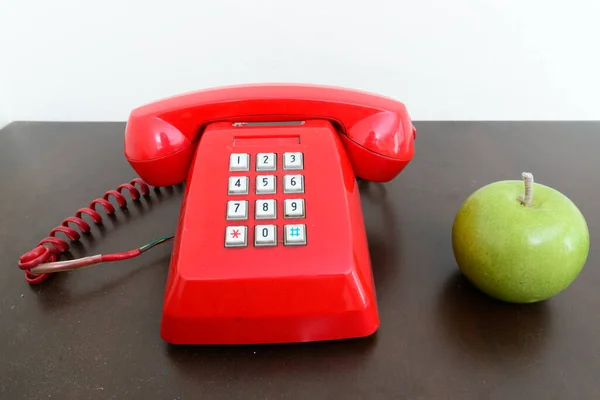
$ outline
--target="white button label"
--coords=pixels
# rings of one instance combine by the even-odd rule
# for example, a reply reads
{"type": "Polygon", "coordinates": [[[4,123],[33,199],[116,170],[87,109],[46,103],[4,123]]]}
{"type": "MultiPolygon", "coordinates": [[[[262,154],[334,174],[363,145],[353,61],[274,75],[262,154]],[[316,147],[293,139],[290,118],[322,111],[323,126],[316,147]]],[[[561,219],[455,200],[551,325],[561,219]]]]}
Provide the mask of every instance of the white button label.
{"type": "Polygon", "coordinates": [[[258,153],[256,157],[256,171],[272,171],[276,170],[276,157],[275,153],[258,153]]]}
{"type": "Polygon", "coordinates": [[[304,193],[304,179],[303,175],[284,175],[284,193],[304,193]]]}
{"type": "Polygon", "coordinates": [[[229,177],[228,192],[230,195],[237,194],[248,194],[248,184],[249,178],[245,176],[232,176],[234,177],[229,177]]]}
{"type": "Polygon", "coordinates": [[[276,219],[276,201],[272,199],[267,200],[256,200],[255,205],[255,219],[276,219]]]}
{"type": "Polygon", "coordinates": [[[275,176],[271,175],[260,175],[256,177],[256,194],[272,194],[276,193],[276,180],[275,176]]]}
{"type": "Polygon", "coordinates": [[[248,171],[250,162],[248,154],[239,153],[235,153],[230,155],[230,171],[248,171]]]}
{"type": "Polygon", "coordinates": [[[284,154],[283,167],[285,170],[299,170],[303,169],[303,154],[300,152],[289,152],[284,154]]]}
{"type": "Polygon", "coordinates": [[[227,219],[230,220],[248,219],[248,201],[244,200],[240,201],[227,201],[227,219]]]}
{"type": "Polygon", "coordinates": [[[285,245],[306,245],[306,229],[304,224],[297,224],[295,225],[285,225],[284,230],[285,233],[284,242],[285,245]]]}
{"type": "Polygon", "coordinates": [[[225,233],[225,247],[243,247],[247,245],[247,226],[227,226],[225,233]]]}
{"type": "Polygon", "coordinates": [[[303,218],[305,215],[304,199],[285,199],[284,204],[284,218],[303,218]]]}
{"type": "Polygon", "coordinates": [[[276,237],[276,225],[256,225],[255,228],[254,241],[255,239],[255,246],[274,246],[277,244],[276,237]]]}

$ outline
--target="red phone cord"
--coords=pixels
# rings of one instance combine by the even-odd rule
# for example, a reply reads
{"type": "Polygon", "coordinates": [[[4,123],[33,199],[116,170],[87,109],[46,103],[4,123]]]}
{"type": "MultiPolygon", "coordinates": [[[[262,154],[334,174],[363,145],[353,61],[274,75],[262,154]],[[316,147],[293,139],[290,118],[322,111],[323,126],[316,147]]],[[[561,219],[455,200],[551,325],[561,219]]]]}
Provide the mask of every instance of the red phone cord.
{"type": "MultiPolygon", "coordinates": [[[[135,178],[128,183],[121,184],[114,190],[107,191],[102,198],[94,199],[87,208],[80,208],[76,214],[63,220],[62,224],[52,229],[47,237],[43,239],[38,243],[37,247],[21,256],[18,264],[21,269],[25,271],[25,280],[31,284],[39,284],[48,279],[52,274],[48,273],[36,274],[29,271],[42,263],[58,261],[63,253],[69,250],[70,246],[68,242],[55,236],[58,232],[62,232],[72,241],[78,241],[82,235],[68,225],[72,223],[84,233],[88,233],[91,229],[90,225],[82,218],[83,213],[89,215],[95,224],[101,223],[102,219],[99,213],[95,211],[96,205],[101,205],[109,216],[115,212],[115,208],[108,200],[111,196],[115,198],[119,207],[124,208],[127,204],[126,198],[121,193],[124,189],[128,190],[133,201],[138,201],[141,195],[146,196],[150,195],[149,185],[139,178],[135,178]],[[136,183],[140,186],[140,191],[135,187],[136,183]]],[[[116,261],[135,257],[141,253],[140,249],[101,256],[101,261],[116,261]]]]}

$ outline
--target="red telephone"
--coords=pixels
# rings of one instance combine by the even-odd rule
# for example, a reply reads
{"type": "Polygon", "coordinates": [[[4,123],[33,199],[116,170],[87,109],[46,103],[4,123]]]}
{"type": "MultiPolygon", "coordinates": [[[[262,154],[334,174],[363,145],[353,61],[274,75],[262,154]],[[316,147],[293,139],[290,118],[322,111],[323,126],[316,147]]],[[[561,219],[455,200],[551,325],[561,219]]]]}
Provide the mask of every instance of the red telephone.
{"type": "MultiPolygon", "coordinates": [[[[413,158],[416,131],[403,104],[391,99],[364,92],[324,86],[291,84],[265,84],[224,87],[185,94],[146,105],[132,111],[125,132],[125,156],[138,175],[150,185],[165,186],[187,182],[166,285],[160,336],[167,342],[179,344],[226,344],[300,342],[362,337],[374,333],[380,325],[357,179],[383,182],[393,179],[413,158]]],[[[136,197],[135,180],[91,203],[105,206],[110,195],[116,196],[125,188],[136,197]]],[[[31,255],[21,261],[31,280],[44,269],[30,265],[31,255]]],[[[81,220],[83,209],[75,216],[81,220]]]]}

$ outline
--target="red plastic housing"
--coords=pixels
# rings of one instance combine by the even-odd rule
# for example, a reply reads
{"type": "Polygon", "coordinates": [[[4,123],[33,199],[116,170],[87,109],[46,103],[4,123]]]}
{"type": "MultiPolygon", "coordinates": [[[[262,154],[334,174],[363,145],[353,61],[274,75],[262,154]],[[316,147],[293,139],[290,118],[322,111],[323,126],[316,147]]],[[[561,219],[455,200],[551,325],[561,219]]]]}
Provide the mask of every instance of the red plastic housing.
{"type": "Polygon", "coordinates": [[[203,135],[191,167],[180,217],[166,290],[160,336],[166,341],[175,344],[223,344],[305,342],[367,336],[378,330],[379,320],[359,192],[352,166],[337,132],[328,121],[310,121],[298,127],[233,127],[231,123],[218,123],[209,125],[203,135]],[[275,224],[277,228],[277,247],[254,247],[254,228],[255,224],[275,224]],[[224,243],[226,225],[244,225],[248,227],[248,246],[241,248],[225,248],[224,243]],[[302,246],[285,246],[282,242],[283,224],[306,224],[307,244],[302,246]],[[254,214],[255,199],[276,199],[277,212],[275,220],[255,220],[254,214]],[[226,221],[226,204],[228,200],[248,200],[248,220],[226,221]],[[283,217],[283,201],[287,198],[305,198],[305,218],[287,219],[283,217]],[[301,194],[285,194],[282,190],[282,175],[291,173],[304,175],[305,192],[301,194]],[[281,155],[285,152],[303,152],[305,169],[298,171],[283,171],[281,155]],[[277,194],[255,194],[256,175],[276,175],[277,194]],[[277,171],[255,172],[256,153],[277,153],[277,171]],[[249,176],[248,195],[228,195],[228,176],[249,176]],[[246,153],[250,155],[250,171],[229,172],[230,153],[246,153]]]}
{"type": "Polygon", "coordinates": [[[403,104],[392,99],[359,91],[325,86],[290,84],[264,84],[235,86],[205,90],[166,99],[138,108],[131,113],[125,136],[125,156],[140,177],[153,186],[165,186],[187,181],[165,293],[161,335],[165,341],[177,344],[228,344],[320,341],[367,336],[378,330],[379,320],[366,235],[356,177],[379,182],[389,181],[402,171],[413,157],[416,131],[403,104]],[[226,201],[234,199],[228,192],[228,176],[249,176],[249,193],[236,199],[248,200],[248,216],[246,220],[232,221],[226,219],[226,201]],[[254,247],[254,228],[255,224],[276,224],[277,245],[273,247],[254,247]],[[288,246],[283,243],[283,226],[292,223],[305,224],[307,243],[301,246],[288,246]],[[247,246],[238,248],[224,247],[227,225],[247,226],[247,246]],[[254,218],[255,200],[263,198],[274,199],[277,205],[276,220],[258,220],[254,218]],[[305,193],[287,194],[281,191],[283,175],[290,172],[305,176],[305,193]],[[283,218],[283,201],[292,197],[305,199],[305,217],[297,219],[283,218]],[[256,176],[261,174],[276,175],[277,193],[268,195],[255,193],[256,176]],[[301,152],[305,157],[302,171],[283,171],[282,156],[284,152],[301,152]],[[255,171],[256,154],[277,153],[277,170],[264,173],[255,171]],[[229,170],[230,153],[250,154],[250,170],[241,172],[229,170]]]}
{"type": "Polygon", "coordinates": [[[144,106],[132,111],[127,126],[125,136],[125,156],[142,179],[154,186],[166,186],[176,184],[186,179],[195,149],[203,131],[209,123],[223,121],[232,122],[322,120],[331,121],[342,136],[342,140],[357,176],[367,180],[383,182],[393,179],[413,158],[416,131],[403,103],[386,97],[360,91],[326,86],[294,84],[261,84],[232,86],[205,90],[168,98],[144,106]]]}

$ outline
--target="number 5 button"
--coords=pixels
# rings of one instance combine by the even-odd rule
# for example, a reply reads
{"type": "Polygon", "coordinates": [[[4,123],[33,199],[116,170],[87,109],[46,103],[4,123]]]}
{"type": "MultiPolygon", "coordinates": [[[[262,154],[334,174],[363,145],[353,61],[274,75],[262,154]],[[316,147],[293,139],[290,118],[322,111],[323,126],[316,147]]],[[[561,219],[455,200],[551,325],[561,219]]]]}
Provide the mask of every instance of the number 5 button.
{"type": "Polygon", "coordinates": [[[284,218],[305,218],[305,207],[303,199],[285,199],[284,204],[284,218]]]}
{"type": "Polygon", "coordinates": [[[276,180],[274,175],[260,175],[256,177],[256,194],[271,194],[276,193],[276,180]]]}
{"type": "Polygon", "coordinates": [[[284,175],[284,193],[304,193],[304,180],[303,175],[284,175]]]}

